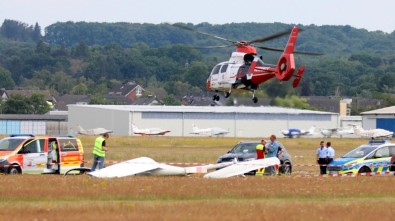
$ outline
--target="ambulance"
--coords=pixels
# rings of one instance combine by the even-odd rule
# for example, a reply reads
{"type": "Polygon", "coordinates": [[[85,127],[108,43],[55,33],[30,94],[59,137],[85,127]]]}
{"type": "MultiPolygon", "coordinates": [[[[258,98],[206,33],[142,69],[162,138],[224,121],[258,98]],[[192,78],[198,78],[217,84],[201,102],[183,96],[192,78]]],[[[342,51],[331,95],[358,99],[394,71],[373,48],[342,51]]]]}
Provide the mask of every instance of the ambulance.
{"type": "Polygon", "coordinates": [[[381,173],[393,171],[395,170],[394,164],[395,156],[395,143],[392,143],[388,140],[371,140],[366,144],[362,145],[354,149],[343,156],[334,160],[328,165],[327,169],[330,174],[347,174],[370,173],[381,173]]]}
{"type": "Polygon", "coordinates": [[[0,140],[0,173],[5,174],[65,174],[68,170],[84,166],[84,155],[82,143],[79,139],[72,136],[35,136],[31,134],[15,134],[0,140]]]}

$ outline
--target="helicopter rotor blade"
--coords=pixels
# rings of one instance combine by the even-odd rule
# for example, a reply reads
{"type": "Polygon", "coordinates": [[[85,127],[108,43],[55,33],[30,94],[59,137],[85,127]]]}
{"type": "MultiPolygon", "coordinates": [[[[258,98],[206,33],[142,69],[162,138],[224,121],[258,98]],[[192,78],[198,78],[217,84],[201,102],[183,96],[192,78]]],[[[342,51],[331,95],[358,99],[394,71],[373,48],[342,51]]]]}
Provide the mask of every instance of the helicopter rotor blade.
{"type": "MultiPolygon", "coordinates": [[[[255,46],[255,47],[265,50],[273,51],[282,52],[285,50],[283,49],[274,48],[263,46],[255,46]]],[[[311,52],[299,51],[295,51],[292,53],[297,54],[312,55],[323,55],[323,53],[311,52]]]]}
{"type": "Polygon", "coordinates": [[[236,42],[238,41],[231,40],[215,35],[205,32],[190,28],[182,25],[176,24],[171,24],[172,26],[180,28],[186,30],[201,34],[212,37],[218,39],[233,43],[234,44],[238,43],[236,42]]]}
{"type": "Polygon", "coordinates": [[[271,40],[277,38],[287,35],[289,35],[291,33],[292,29],[287,29],[287,30],[280,32],[277,33],[272,35],[261,38],[260,38],[247,42],[251,44],[252,43],[263,42],[271,40]]]}
{"type": "Polygon", "coordinates": [[[234,45],[222,45],[218,46],[195,46],[192,48],[203,49],[208,49],[219,48],[234,47],[234,45]]]}

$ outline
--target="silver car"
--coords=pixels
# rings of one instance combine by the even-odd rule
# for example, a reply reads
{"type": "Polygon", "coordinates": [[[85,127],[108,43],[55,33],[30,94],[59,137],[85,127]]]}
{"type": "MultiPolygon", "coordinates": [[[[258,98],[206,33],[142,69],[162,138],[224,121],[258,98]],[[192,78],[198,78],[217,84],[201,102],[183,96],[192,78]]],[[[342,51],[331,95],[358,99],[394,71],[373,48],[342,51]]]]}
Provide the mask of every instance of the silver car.
{"type": "MultiPolygon", "coordinates": [[[[234,160],[235,158],[239,161],[244,161],[255,160],[257,157],[256,150],[256,146],[261,142],[257,141],[243,141],[245,142],[240,142],[224,155],[218,158],[217,163],[228,162],[234,160]]],[[[290,175],[292,172],[292,162],[291,157],[286,150],[284,146],[280,143],[280,146],[282,151],[278,157],[281,163],[279,170],[279,172],[283,174],[290,175]]],[[[252,171],[248,174],[254,175],[256,171],[252,171]]]]}

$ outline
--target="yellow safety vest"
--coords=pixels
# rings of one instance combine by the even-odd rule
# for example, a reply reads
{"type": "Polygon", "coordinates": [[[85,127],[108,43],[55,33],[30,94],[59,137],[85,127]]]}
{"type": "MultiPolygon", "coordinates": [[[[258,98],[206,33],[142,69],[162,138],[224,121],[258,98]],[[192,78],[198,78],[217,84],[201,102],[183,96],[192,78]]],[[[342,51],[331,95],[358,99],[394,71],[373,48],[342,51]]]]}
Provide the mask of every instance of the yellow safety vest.
{"type": "Polygon", "coordinates": [[[264,150],[264,145],[260,144],[259,143],[256,147],[257,150],[264,150]]]}
{"type": "Polygon", "coordinates": [[[102,150],[102,144],[105,139],[102,137],[97,137],[95,141],[95,145],[93,150],[93,154],[94,154],[101,157],[105,157],[105,151],[102,150]]]}

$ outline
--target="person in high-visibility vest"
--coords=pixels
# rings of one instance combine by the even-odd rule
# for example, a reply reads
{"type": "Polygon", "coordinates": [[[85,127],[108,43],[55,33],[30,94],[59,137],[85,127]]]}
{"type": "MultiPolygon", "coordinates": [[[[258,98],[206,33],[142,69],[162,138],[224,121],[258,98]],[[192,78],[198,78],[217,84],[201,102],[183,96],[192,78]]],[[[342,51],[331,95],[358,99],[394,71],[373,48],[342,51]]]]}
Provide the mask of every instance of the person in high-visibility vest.
{"type": "MultiPolygon", "coordinates": [[[[266,142],[263,138],[260,143],[256,146],[257,159],[264,159],[265,155],[265,148],[266,142]]],[[[261,168],[257,170],[255,174],[257,176],[262,176],[264,172],[265,168],[261,168]]]]}
{"type": "Polygon", "coordinates": [[[58,153],[56,141],[52,141],[49,146],[48,151],[48,156],[47,169],[51,169],[56,170],[58,169],[58,153]]]}
{"type": "Polygon", "coordinates": [[[109,135],[110,134],[106,133],[101,136],[96,138],[94,147],[93,152],[93,164],[91,170],[91,171],[95,171],[97,166],[100,169],[104,168],[104,162],[106,153],[108,150],[107,146],[106,145],[106,141],[109,137],[109,135]]]}

